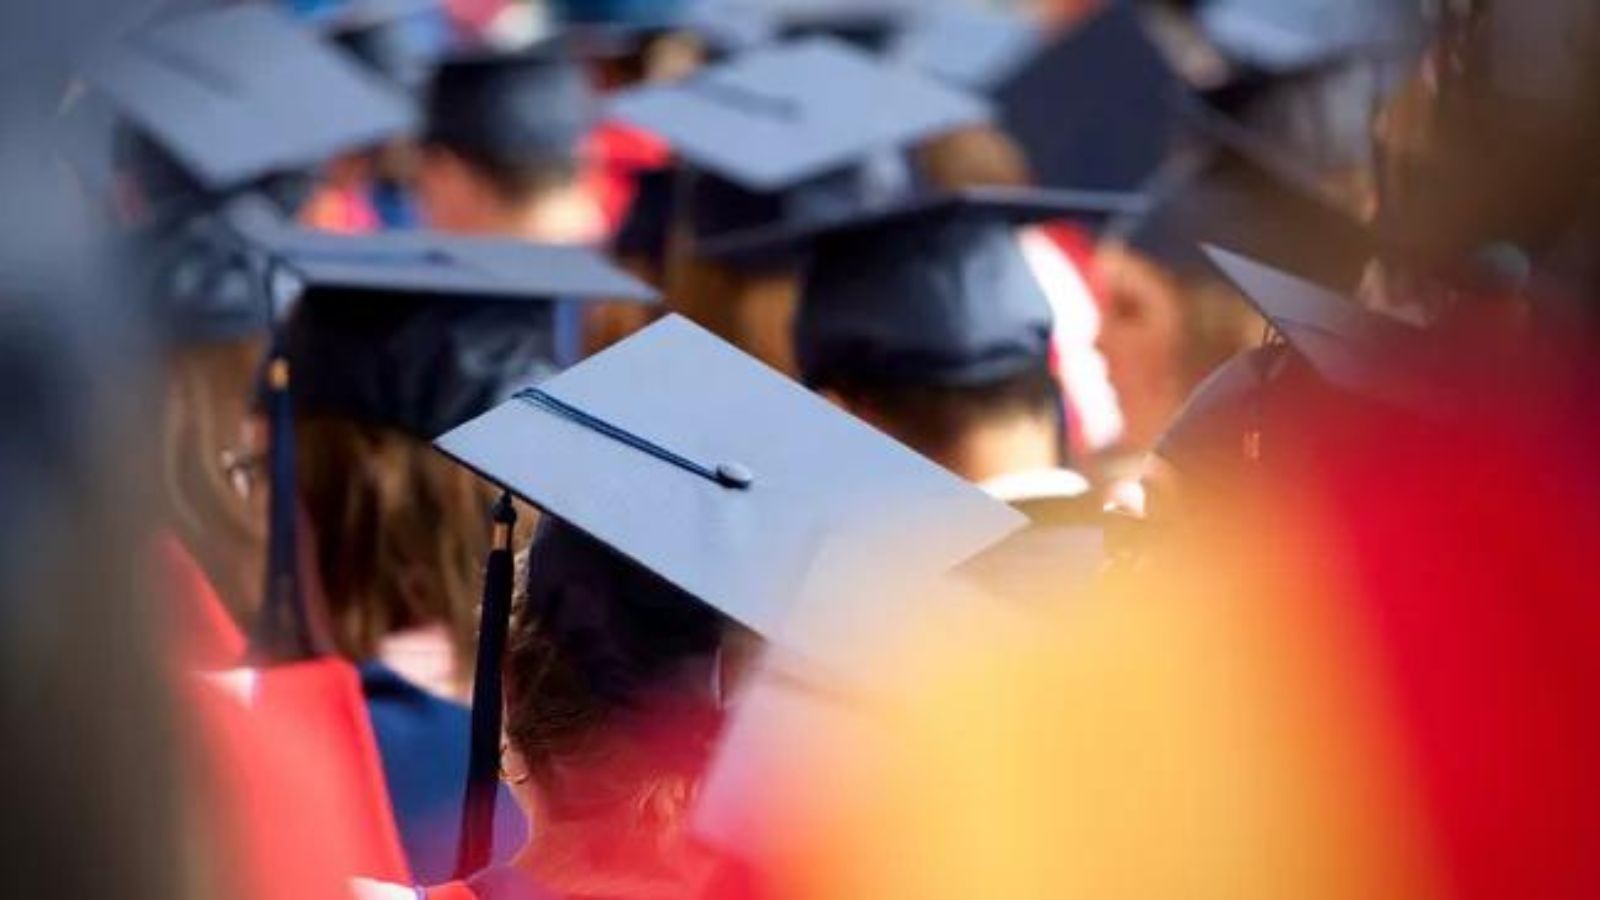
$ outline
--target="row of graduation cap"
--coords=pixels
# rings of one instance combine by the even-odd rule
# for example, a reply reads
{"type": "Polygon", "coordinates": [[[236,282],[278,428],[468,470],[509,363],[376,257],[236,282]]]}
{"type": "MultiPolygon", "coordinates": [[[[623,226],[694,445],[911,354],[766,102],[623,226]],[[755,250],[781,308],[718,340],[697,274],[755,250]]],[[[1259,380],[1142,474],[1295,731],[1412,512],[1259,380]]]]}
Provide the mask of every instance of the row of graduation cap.
{"type": "MultiPolygon", "coordinates": [[[[900,526],[897,566],[930,573],[982,552],[1024,524],[1021,517],[685,322],[672,318],[564,375],[542,380],[567,362],[552,338],[552,305],[589,298],[651,300],[654,294],[589,250],[411,232],[353,237],[309,233],[286,223],[253,192],[271,176],[314,168],[328,158],[416,128],[415,113],[405,98],[266,7],[240,7],[158,23],[94,65],[88,80],[181,169],[192,187],[145,225],[157,241],[165,319],[181,341],[273,334],[265,397],[273,419],[273,520],[267,593],[253,641],[260,662],[313,653],[293,560],[291,410],[332,412],[414,433],[565,525],[781,645],[822,545],[890,517],[900,526]],[[482,339],[496,342],[494,370],[482,369],[482,339]],[[279,302],[283,280],[297,285],[293,304],[279,302]]],[[[992,378],[1048,354],[1049,310],[1010,237],[1016,223],[1066,217],[1106,227],[1174,265],[1212,265],[1199,243],[1208,238],[1338,287],[1347,287],[1367,236],[1252,140],[1199,108],[1190,111],[1209,143],[1160,171],[1154,197],[1099,183],[1091,190],[980,189],[938,194],[881,181],[908,144],[990,116],[984,100],[824,37],[762,45],[677,84],[645,87],[611,99],[609,113],[665,137],[685,170],[691,221],[758,206],[769,217],[709,236],[704,249],[757,264],[806,267],[797,337],[803,378],[814,383],[847,367],[869,367],[872,375],[958,384],[992,378]],[[1352,248],[1337,271],[1303,271],[1333,248],[1352,248]],[[719,190],[739,203],[701,202],[719,190]]],[[[1308,359],[1349,383],[1351,336],[1371,325],[1334,296],[1228,256],[1226,270],[1308,359]]],[[[437,80],[486,100],[482,139],[543,140],[542,120],[520,89],[548,90],[551,74],[571,71],[560,44],[515,55],[446,62],[437,80]]],[[[474,821],[481,824],[498,732],[497,665],[507,599],[487,596],[473,742],[474,821]]],[[[1051,81],[1073,171],[1141,159],[1121,151],[1122,96],[1088,103],[1121,112],[1073,129],[1070,100],[1108,81],[1051,81]]],[[[1122,5],[1116,5],[1048,52],[1083,70],[1153,52],[1122,5]]],[[[1155,135],[1154,157],[1165,161],[1169,120],[1138,108],[1134,142],[1155,135]]],[[[470,826],[464,871],[484,862],[482,824],[470,826]]],[[[501,547],[488,594],[509,590],[507,547],[501,547]]],[[[1177,83],[1155,68],[1146,73],[1167,92],[1177,83]]],[[[827,646],[803,646],[802,655],[827,660],[827,646]]]]}

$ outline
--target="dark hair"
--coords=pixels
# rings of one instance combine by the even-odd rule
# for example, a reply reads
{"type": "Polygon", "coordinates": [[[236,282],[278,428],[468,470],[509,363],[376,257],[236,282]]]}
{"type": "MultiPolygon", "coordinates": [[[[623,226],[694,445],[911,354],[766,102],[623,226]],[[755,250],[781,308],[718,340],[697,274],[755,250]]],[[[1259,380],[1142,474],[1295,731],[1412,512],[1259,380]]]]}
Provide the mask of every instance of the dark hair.
{"type": "Polygon", "coordinates": [[[719,705],[711,692],[726,619],[706,605],[585,534],[554,519],[544,519],[528,554],[523,596],[509,638],[505,663],[506,733],[555,808],[575,819],[640,808],[641,798],[671,784],[676,795],[696,781],[720,722],[719,705]]]}
{"type": "Polygon", "coordinates": [[[934,459],[945,458],[964,436],[987,425],[1022,419],[1049,419],[1061,416],[1059,389],[1047,362],[1042,361],[1021,372],[1001,380],[974,386],[955,386],[839,381],[818,385],[837,394],[849,406],[867,413],[878,426],[900,441],[934,459]]]}

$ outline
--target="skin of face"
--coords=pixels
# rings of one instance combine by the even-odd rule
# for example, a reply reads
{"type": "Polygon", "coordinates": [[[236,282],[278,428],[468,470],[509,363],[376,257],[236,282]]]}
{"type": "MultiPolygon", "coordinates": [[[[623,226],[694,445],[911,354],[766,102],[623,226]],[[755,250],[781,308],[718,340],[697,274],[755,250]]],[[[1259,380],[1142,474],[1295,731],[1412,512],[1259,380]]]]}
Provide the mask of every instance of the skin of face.
{"type": "Polygon", "coordinates": [[[1097,252],[1095,264],[1104,299],[1101,329],[1095,345],[1106,360],[1109,378],[1116,392],[1125,422],[1123,445],[1136,449],[1149,448],[1184,399],[1180,357],[1183,332],[1182,307],[1178,285],[1152,262],[1123,247],[1107,246],[1097,252]]]}

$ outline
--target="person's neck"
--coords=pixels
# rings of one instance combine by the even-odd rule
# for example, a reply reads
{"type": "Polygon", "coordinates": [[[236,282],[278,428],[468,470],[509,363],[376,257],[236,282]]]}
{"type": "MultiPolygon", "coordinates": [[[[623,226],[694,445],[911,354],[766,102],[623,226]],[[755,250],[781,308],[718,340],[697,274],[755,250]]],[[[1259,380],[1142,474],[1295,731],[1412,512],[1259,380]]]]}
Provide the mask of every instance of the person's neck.
{"type": "Polygon", "coordinates": [[[606,225],[602,212],[590,196],[578,184],[563,184],[542,189],[532,196],[518,201],[487,199],[475,207],[473,214],[458,218],[451,230],[461,234],[488,236],[516,237],[538,243],[567,244],[595,243],[604,239],[606,225]]]}
{"type": "Polygon", "coordinates": [[[1025,420],[989,425],[962,437],[935,460],[965,479],[979,484],[1012,475],[1059,468],[1063,463],[1056,433],[1048,424],[1025,420]]]}

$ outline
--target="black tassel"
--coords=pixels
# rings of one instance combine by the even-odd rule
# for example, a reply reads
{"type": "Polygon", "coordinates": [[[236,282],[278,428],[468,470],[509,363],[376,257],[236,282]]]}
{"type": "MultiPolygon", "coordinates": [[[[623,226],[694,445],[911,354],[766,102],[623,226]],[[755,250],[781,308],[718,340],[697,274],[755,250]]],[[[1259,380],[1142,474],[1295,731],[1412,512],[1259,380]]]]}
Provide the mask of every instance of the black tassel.
{"type": "Polygon", "coordinates": [[[269,431],[269,527],[266,570],[263,599],[251,636],[249,659],[252,665],[268,665],[306,660],[316,657],[298,566],[297,547],[296,471],[292,403],[289,386],[289,363],[275,352],[267,362],[264,399],[269,431]]]}
{"type": "Polygon", "coordinates": [[[493,511],[493,544],[486,566],[472,704],[470,753],[455,874],[457,879],[464,879],[488,866],[491,851],[499,769],[502,722],[501,664],[510,623],[514,575],[513,533],[517,515],[509,492],[501,496],[493,511]]]}
{"type": "MultiPolygon", "coordinates": [[[[269,526],[266,574],[261,606],[251,633],[248,660],[252,665],[282,664],[316,658],[319,654],[313,635],[299,563],[296,453],[290,364],[275,329],[263,379],[262,403],[268,423],[269,505],[269,526]]],[[[269,314],[269,321],[275,319],[274,268],[272,261],[258,258],[254,262],[260,301],[269,314]]]]}

